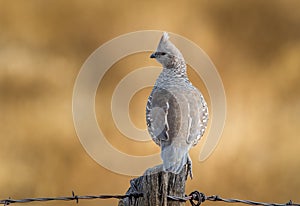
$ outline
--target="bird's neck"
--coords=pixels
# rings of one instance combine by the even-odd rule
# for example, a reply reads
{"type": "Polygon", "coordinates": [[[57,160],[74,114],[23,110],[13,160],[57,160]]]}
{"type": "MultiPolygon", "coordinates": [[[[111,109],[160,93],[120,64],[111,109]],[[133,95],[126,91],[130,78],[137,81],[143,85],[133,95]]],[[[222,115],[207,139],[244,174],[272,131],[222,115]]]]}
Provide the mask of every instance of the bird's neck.
{"type": "Polygon", "coordinates": [[[187,78],[186,65],[184,60],[178,59],[176,58],[171,61],[170,64],[164,66],[166,67],[163,68],[163,72],[165,72],[169,74],[174,75],[174,77],[176,77],[187,78]]]}

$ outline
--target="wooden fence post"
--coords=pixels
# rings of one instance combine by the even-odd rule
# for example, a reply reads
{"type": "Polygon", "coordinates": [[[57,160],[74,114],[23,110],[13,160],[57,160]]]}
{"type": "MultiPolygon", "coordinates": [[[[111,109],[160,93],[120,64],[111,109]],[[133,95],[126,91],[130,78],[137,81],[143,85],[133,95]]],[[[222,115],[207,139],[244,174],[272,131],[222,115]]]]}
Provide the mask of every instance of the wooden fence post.
{"type": "Polygon", "coordinates": [[[162,170],[162,165],[157,166],[147,170],[146,171],[143,176],[130,180],[130,187],[126,193],[129,194],[134,192],[143,193],[143,197],[135,199],[131,199],[127,198],[119,201],[119,206],[180,206],[184,206],[185,202],[176,201],[168,199],[167,196],[168,195],[180,197],[184,197],[185,195],[186,171],[187,173],[186,167],[178,174],[169,173],[162,170]]]}

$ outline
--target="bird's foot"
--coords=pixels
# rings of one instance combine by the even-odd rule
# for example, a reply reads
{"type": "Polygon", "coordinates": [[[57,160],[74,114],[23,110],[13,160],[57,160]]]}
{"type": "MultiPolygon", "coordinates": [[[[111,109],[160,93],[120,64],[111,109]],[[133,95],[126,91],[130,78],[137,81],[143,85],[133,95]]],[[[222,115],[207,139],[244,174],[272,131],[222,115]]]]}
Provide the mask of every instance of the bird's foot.
{"type": "Polygon", "coordinates": [[[189,155],[188,154],[187,163],[187,167],[186,178],[187,181],[188,177],[189,175],[191,179],[193,179],[192,166],[192,161],[189,155]]]}

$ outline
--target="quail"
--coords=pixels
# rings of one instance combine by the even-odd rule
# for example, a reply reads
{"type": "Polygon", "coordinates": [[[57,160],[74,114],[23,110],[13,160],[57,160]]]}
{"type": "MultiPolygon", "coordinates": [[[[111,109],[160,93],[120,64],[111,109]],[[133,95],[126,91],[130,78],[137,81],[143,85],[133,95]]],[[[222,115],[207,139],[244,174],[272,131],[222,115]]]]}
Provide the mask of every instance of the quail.
{"type": "Polygon", "coordinates": [[[147,128],[150,135],[155,143],[161,147],[161,157],[163,161],[163,170],[167,172],[171,172],[176,174],[180,173],[187,163],[187,173],[192,179],[192,162],[189,153],[191,147],[195,146],[203,135],[206,129],[208,120],[208,109],[206,101],[200,91],[192,85],[187,75],[187,69],[185,61],[181,53],[169,39],[168,33],[164,32],[162,36],[155,52],[151,54],[150,58],[155,58],[163,67],[162,71],[156,81],[152,91],[148,99],[146,107],[146,118],[147,128]]]}

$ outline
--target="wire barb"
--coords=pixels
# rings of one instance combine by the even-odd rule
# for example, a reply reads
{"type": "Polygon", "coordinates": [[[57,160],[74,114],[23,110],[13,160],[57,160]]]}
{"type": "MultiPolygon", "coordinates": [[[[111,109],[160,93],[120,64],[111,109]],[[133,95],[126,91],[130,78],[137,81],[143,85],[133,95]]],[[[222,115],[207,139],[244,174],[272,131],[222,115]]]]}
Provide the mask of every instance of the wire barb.
{"type": "Polygon", "coordinates": [[[78,201],[78,197],[79,196],[75,195],[74,191],[72,191],[72,196],[74,199],[75,201],[76,199],[76,204],[78,204],[79,200],[78,201]]]}

